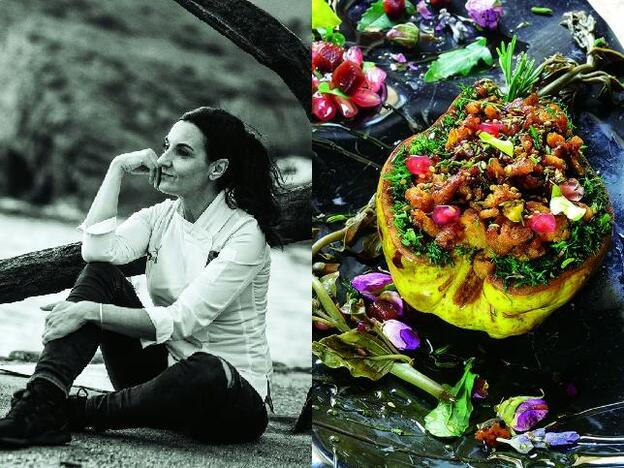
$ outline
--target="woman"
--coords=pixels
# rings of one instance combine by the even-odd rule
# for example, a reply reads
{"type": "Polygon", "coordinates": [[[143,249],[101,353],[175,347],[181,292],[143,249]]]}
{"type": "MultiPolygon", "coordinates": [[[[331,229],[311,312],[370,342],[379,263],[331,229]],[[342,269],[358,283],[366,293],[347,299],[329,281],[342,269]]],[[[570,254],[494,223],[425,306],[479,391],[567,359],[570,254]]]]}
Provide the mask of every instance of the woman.
{"type": "Polygon", "coordinates": [[[209,442],[243,442],[257,439],[266,430],[271,361],[265,333],[265,322],[271,246],[279,242],[274,229],[278,211],[275,196],[278,175],[264,147],[239,119],[222,110],[205,107],[184,114],[168,133],[160,158],[150,149],[115,156],[83,224],[82,256],[87,263],[66,301],[44,308],[49,311],[43,336],[44,350],[25,389],[14,394],[8,415],[0,421],[0,444],[18,446],[65,443],[70,440],[69,430],[120,428],[146,426],[177,429],[209,442]],[[124,174],[149,171],[149,181],[158,191],[178,197],[141,210],[116,228],[118,196],[124,174]],[[73,382],[92,358],[99,344],[115,392],[91,397],[67,396],[73,382]],[[116,266],[147,255],[147,284],[154,306],[143,307],[132,286],[116,266]]]}

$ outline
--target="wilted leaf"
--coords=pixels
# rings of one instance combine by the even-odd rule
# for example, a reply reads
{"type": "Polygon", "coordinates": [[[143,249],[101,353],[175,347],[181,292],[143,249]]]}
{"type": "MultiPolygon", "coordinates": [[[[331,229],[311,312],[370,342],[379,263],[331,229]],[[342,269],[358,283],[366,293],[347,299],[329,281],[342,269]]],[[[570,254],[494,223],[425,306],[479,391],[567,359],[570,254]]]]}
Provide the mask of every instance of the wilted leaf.
{"type": "Polygon", "coordinates": [[[460,436],[465,432],[469,425],[469,419],[473,409],[471,398],[474,382],[477,376],[471,370],[473,362],[471,358],[466,364],[463,375],[456,385],[452,388],[450,392],[454,398],[454,402],[449,402],[441,400],[437,407],[425,417],[425,428],[432,434],[439,437],[455,437],[460,436]]]}
{"type": "Polygon", "coordinates": [[[339,335],[333,335],[312,343],[312,352],[329,368],[346,368],[353,377],[364,377],[377,381],[389,372],[395,361],[391,359],[371,360],[362,355],[360,350],[365,350],[370,356],[382,356],[391,353],[380,340],[369,334],[352,330],[339,335]]]}

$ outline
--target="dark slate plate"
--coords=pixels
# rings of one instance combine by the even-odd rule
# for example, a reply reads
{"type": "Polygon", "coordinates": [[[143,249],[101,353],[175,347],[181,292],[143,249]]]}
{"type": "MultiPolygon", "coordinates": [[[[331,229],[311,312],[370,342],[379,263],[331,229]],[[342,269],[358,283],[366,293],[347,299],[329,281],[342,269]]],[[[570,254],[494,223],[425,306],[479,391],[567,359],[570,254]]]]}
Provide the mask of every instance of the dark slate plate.
{"type": "MultiPolygon", "coordinates": [[[[574,300],[554,313],[539,328],[524,336],[495,341],[482,333],[459,330],[432,316],[413,313],[413,324],[435,349],[450,343],[452,356],[445,357],[445,364],[456,367],[439,368],[429,353],[429,343],[414,356],[419,369],[441,382],[453,383],[459,378],[462,357],[476,356],[476,370],[490,382],[490,397],[474,416],[474,421],[482,421],[493,415],[491,407],[507,396],[545,392],[551,408],[549,423],[559,416],[558,430],[575,430],[586,436],[594,436],[568,452],[538,451],[528,457],[518,456],[504,449],[490,459],[469,436],[449,442],[423,434],[423,416],[434,407],[436,401],[393,377],[387,377],[377,383],[351,378],[344,372],[328,370],[316,362],[314,366],[314,450],[318,457],[338,466],[520,466],[567,466],[584,461],[580,456],[611,457],[623,452],[624,424],[624,219],[624,111],[598,95],[597,89],[589,89],[577,98],[572,110],[578,133],[588,144],[588,159],[604,178],[614,208],[616,222],[612,247],[601,268],[574,300]],[[569,396],[570,389],[576,389],[577,396],[569,396]]],[[[521,21],[530,21],[531,25],[517,31],[522,47],[539,61],[557,51],[583,62],[585,57],[559,22],[562,12],[579,9],[591,11],[597,21],[597,37],[604,36],[613,48],[622,50],[613,34],[587,3],[581,0],[536,2],[555,10],[554,16],[536,16],[529,11],[536,1],[504,1],[505,13],[500,29],[504,34],[488,35],[488,43],[496,45],[502,40],[507,40],[521,21]]],[[[319,151],[314,164],[314,204],[318,213],[350,212],[364,205],[375,191],[379,170],[334,153],[319,151]]],[[[422,83],[418,73],[389,72],[389,82],[407,98],[406,110],[423,129],[445,111],[457,93],[459,83],[471,83],[478,77],[490,77],[500,83],[500,71],[496,68],[486,72],[433,84],[422,83]]],[[[359,140],[336,127],[315,126],[315,135],[333,140],[381,165],[389,154],[371,142],[359,140]]],[[[361,124],[357,130],[370,133],[390,146],[412,134],[408,126],[396,113],[374,125],[361,124]]],[[[345,256],[342,260],[341,275],[348,277],[372,267],[345,256]]],[[[368,54],[369,59],[388,65],[387,48],[374,48],[368,54]]],[[[624,466],[624,459],[609,458],[609,466],[624,466]]],[[[461,3],[455,5],[455,11],[462,11],[461,3]]]]}

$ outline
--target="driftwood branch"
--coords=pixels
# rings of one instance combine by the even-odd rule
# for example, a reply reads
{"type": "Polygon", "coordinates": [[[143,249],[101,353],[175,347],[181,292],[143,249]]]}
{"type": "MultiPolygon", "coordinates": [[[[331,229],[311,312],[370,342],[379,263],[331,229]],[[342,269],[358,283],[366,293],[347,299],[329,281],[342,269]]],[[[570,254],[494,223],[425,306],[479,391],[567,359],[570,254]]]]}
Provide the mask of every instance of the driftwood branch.
{"type": "MultiPolygon", "coordinates": [[[[0,260],[0,303],[8,303],[18,301],[28,297],[58,292],[71,287],[84,265],[80,251],[80,242],[30,253],[8,259],[0,260]]],[[[280,236],[288,243],[309,239],[311,235],[311,222],[312,216],[310,203],[311,189],[311,183],[299,186],[291,187],[280,195],[280,204],[284,213],[282,221],[278,229],[280,236]]],[[[145,270],[145,257],[122,267],[122,271],[128,276],[143,274],[145,270]]]]}
{"type": "Polygon", "coordinates": [[[293,93],[306,112],[310,116],[310,52],[300,39],[275,18],[246,0],[173,0],[177,3],[230,40],[240,48],[250,54],[259,62],[277,73],[293,93]]]}

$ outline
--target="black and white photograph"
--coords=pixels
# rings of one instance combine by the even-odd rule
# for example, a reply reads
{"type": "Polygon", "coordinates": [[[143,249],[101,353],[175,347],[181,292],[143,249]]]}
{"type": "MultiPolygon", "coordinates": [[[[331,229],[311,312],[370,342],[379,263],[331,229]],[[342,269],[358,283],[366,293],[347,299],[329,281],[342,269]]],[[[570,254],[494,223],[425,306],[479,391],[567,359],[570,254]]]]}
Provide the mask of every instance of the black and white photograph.
{"type": "Polygon", "coordinates": [[[308,393],[311,386],[310,267],[312,154],[309,117],[310,1],[236,0],[226,2],[210,0],[7,0],[0,3],[0,397],[0,466],[310,466],[311,411],[308,393]]]}

